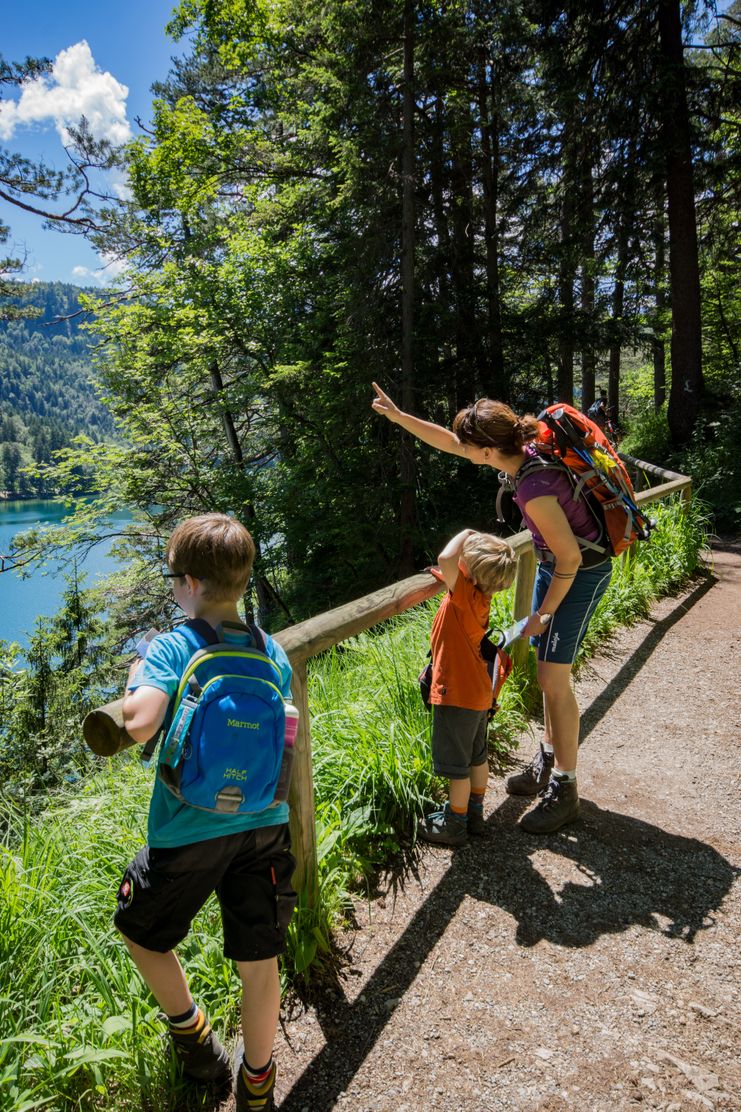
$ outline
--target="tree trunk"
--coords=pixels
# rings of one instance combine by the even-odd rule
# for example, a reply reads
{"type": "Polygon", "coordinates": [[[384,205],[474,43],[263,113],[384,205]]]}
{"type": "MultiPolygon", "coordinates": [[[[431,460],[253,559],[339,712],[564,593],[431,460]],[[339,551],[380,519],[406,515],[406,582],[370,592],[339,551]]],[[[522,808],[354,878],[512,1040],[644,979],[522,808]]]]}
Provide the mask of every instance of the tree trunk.
{"type": "Polygon", "coordinates": [[[553,370],[547,346],[544,352],[544,377],[546,384],[546,396],[548,405],[554,404],[554,385],[553,370]]]}
{"type": "MultiPolygon", "coordinates": [[[[413,347],[414,301],[415,202],[414,195],[414,30],[415,6],[412,0],[406,0],[403,14],[404,56],[402,110],[402,196],[401,271],[402,363],[401,402],[402,409],[409,413],[414,407],[414,351],[413,347]]],[[[401,485],[400,506],[400,540],[399,573],[403,578],[414,572],[414,541],[416,526],[415,461],[412,437],[404,432],[401,439],[400,472],[401,485]]]]}
{"type": "Polygon", "coordinates": [[[434,273],[437,283],[437,312],[444,380],[451,399],[450,408],[455,410],[456,398],[454,377],[449,373],[453,360],[453,350],[449,324],[451,313],[451,297],[449,263],[451,253],[449,228],[444,199],[445,181],[445,102],[443,92],[438,90],[435,94],[431,144],[430,181],[436,243],[434,262],[434,273]]]}
{"type": "Polygon", "coordinates": [[[665,239],[664,196],[663,181],[659,180],[656,184],[656,208],[653,226],[654,258],[654,314],[652,347],[654,388],[654,409],[658,414],[666,400],[665,342],[663,337],[664,323],[664,311],[666,306],[665,271],[666,264],[665,255],[665,239]]]}
{"type": "Polygon", "coordinates": [[[502,332],[500,275],[499,271],[498,210],[499,162],[499,139],[497,101],[493,72],[490,83],[487,83],[486,51],[481,47],[479,56],[478,77],[478,104],[480,121],[482,178],[486,259],[487,329],[489,365],[489,381],[484,382],[485,392],[491,397],[509,402],[509,384],[506,379],[502,332]],[[491,113],[489,109],[489,88],[491,92],[491,113]]]}
{"type": "Polygon", "coordinates": [[[608,395],[608,411],[616,423],[619,419],[621,357],[624,303],[625,277],[628,260],[628,215],[624,213],[621,218],[618,234],[618,243],[615,276],[612,297],[612,332],[609,352],[607,397],[608,395]]]}
{"type": "Polygon", "coordinates": [[[672,323],[671,349],[672,377],[668,411],[669,428],[674,444],[682,444],[688,441],[694,429],[704,389],[702,365],[700,288],[690,127],[686,93],[679,0],[659,0],[658,19],[662,68],[661,96],[663,142],[666,160],[672,323]]]}
{"type": "Polygon", "coordinates": [[[594,217],[594,191],[592,173],[592,163],[589,139],[586,139],[582,159],[582,182],[580,194],[581,211],[580,216],[582,247],[582,260],[581,264],[582,278],[581,298],[582,326],[581,381],[581,409],[585,413],[595,399],[595,360],[594,340],[595,280],[594,217]]]}
{"type": "MultiPolygon", "coordinates": [[[[459,404],[467,404],[474,400],[483,383],[483,362],[476,310],[476,298],[474,250],[472,115],[469,97],[458,93],[448,97],[448,117],[451,167],[450,176],[451,246],[450,265],[454,299],[456,351],[457,356],[456,371],[457,396],[459,404]]],[[[465,85],[465,71],[459,71],[461,84],[465,85]]]]}
{"type": "Polygon", "coordinates": [[[622,321],[624,306],[624,279],[628,255],[627,228],[621,226],[619,233],[618,253],[612,299],[612,337],[609,350],[608,379],[608,408],[616,421],[619,412],[620,394],[620,376],[622,337],[622,321]]]}
{"type": "MultiPolygon", "coordinates": [[[[222,423],[232,459],[237,465],[244,466],[244,455],[232,414],[222,402],[224,388],[223,377],[218,363],[214,360],[210,363],[209,372],[212,389],[220,403],[222,423]]],[[[268,627],[271,623],[270,616],[280,610],[292,621],[292,615],[266,577],[258,571],[254,578],[254,585],[257,598],[257,622],[268,627]]],[[[256,515],[252,502],[245,502],[242,507],[245,527],[253,529],[256,515]]],[[[246,616],[249,620],[253,619],[249,584],[244,599],[246,616]]],[[[256,563],[259,562],[261,554],[259,545],[255,540],[256,556],[256,563]]]]}
{"type": "Polygon", "coordinates": [[[575,273],[573,235],[574,217],[574,195],[575,159],[573,149],[572,127],[564,128],[564,172],[563,176],[560,227],[560,251],[558,281],[560,312],[560,325],[558,347],[559,356],[557,370],[556,392],[558,401],[573,404],[574,363],[573,317],[574,313],[574,279],[575,273]]]}

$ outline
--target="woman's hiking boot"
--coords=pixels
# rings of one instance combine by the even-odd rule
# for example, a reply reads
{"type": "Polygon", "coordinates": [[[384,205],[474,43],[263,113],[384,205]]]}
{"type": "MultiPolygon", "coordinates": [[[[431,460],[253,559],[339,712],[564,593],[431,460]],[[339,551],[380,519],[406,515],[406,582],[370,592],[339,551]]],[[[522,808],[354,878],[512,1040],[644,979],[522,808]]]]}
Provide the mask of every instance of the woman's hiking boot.
{"type": "Polygon", "coordinates": [[[176,1055],[181,1065],[184,1075],[193,1081],[227,1086],[231,1084],[232,1076],[231,1064],[228,1053],[216,1037],[204,1013],[199,1009],[197,1022],[191,1029],[181,1030],[171,1027],[169,1031],[176,1055]]]}
{"type": "Polygon", "coordinates": [[[468,826],[467,815],[457,815],[451,811],[449,803],[446,803],[443,809],[429,814],[418,823],[418,837],[430,843],[446,845],[455,847],[467,844],[468,838],[468,826]]]}
{"type": "Polygon", "coordinates": [[[506,791],[510,794],[517,795],[533,796],[544,790],[547,786],[554,763],[554,752],[547,752],[541,745],[529,764],[522,772],[511,776],[505,782],[506,791]]]}
{"type": "Polygon", "coordinates": [[[522,817],[519,824],[524,831],[536,834],[545,834],[555,832],[565,825],[579,819],[580,806],[576,780],[563,779],[553,774],[545,789],[539,793],[539,803],[522,817]]]}
{"type": "Polygon", "coordinates": [[[236,1096],[236,1112],[273,1112],[275,1107],[274,1100],[274,1093],[276,1074],[275,1062],[271,1061],[270,1067],[262,1078],[258,1080],[251,1079],[247,1074],[244,1068],[244,1054],[243,1043],[240,1038],[235,1048],[234,1057],[234,1069],[236,1076],[235,1092],[236,1096]]]}

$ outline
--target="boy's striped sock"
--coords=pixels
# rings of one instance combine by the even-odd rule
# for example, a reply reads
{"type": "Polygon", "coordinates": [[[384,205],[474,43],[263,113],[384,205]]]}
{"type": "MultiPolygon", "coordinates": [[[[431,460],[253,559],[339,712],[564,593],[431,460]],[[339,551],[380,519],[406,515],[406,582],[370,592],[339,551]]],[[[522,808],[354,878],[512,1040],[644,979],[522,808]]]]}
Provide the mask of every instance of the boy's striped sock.
{"type": "Polygon", "coordinates": [[[192,1002],[190,1008],[181,1014],[167,1017],[171,1029],[187,1033],[190,1028],[196,1029],[204,1018],[195,1002],[192,1002]]]}
{"type": "Polygon", "coordinates": [[[241,1059],[240,1078],[242,1085],[238,1086],[237,1101],[238,1109],[262,1110],[272,1107],[272,1097],[275,1081],[276,1067],[272,1056],[270,1060],[263,1068],[255,1069],[248,1064],[245,1058],[241,1059]]]}

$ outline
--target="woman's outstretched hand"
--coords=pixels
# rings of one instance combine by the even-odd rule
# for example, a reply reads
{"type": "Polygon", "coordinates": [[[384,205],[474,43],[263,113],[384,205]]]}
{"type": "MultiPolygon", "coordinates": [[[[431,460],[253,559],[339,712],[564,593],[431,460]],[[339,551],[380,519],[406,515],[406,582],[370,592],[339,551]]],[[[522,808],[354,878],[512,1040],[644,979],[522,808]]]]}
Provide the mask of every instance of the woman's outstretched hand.
{"type": "Polygon", "coordinates": [[[372,400],[372,407],[375,412],[384,416],[396,424],[402,415],[401,411],[385,392],[373,381],[372,386],[376,393],[376,397],[372,400]]]}

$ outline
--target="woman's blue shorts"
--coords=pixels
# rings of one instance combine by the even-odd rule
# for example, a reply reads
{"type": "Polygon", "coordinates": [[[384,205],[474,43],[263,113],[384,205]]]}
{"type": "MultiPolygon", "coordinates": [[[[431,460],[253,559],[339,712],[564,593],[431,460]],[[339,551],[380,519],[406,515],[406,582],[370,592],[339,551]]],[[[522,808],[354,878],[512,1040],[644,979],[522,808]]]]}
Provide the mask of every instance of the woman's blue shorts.
{"type": "MultiPolygon", "coordinates": [[[[591,568],[580,568],[568,593],[558,607],[545,631],[529,640],[537,650],[538,659],[543,662],[572,664],[598,602],[607,589],[612,571],[612,562],[609,558],[603,562],[591,568]]],[[[554,563],[540,563],[535,580],[532,609],[539,609],[550,585],[554,568],[554,563]]]]}

